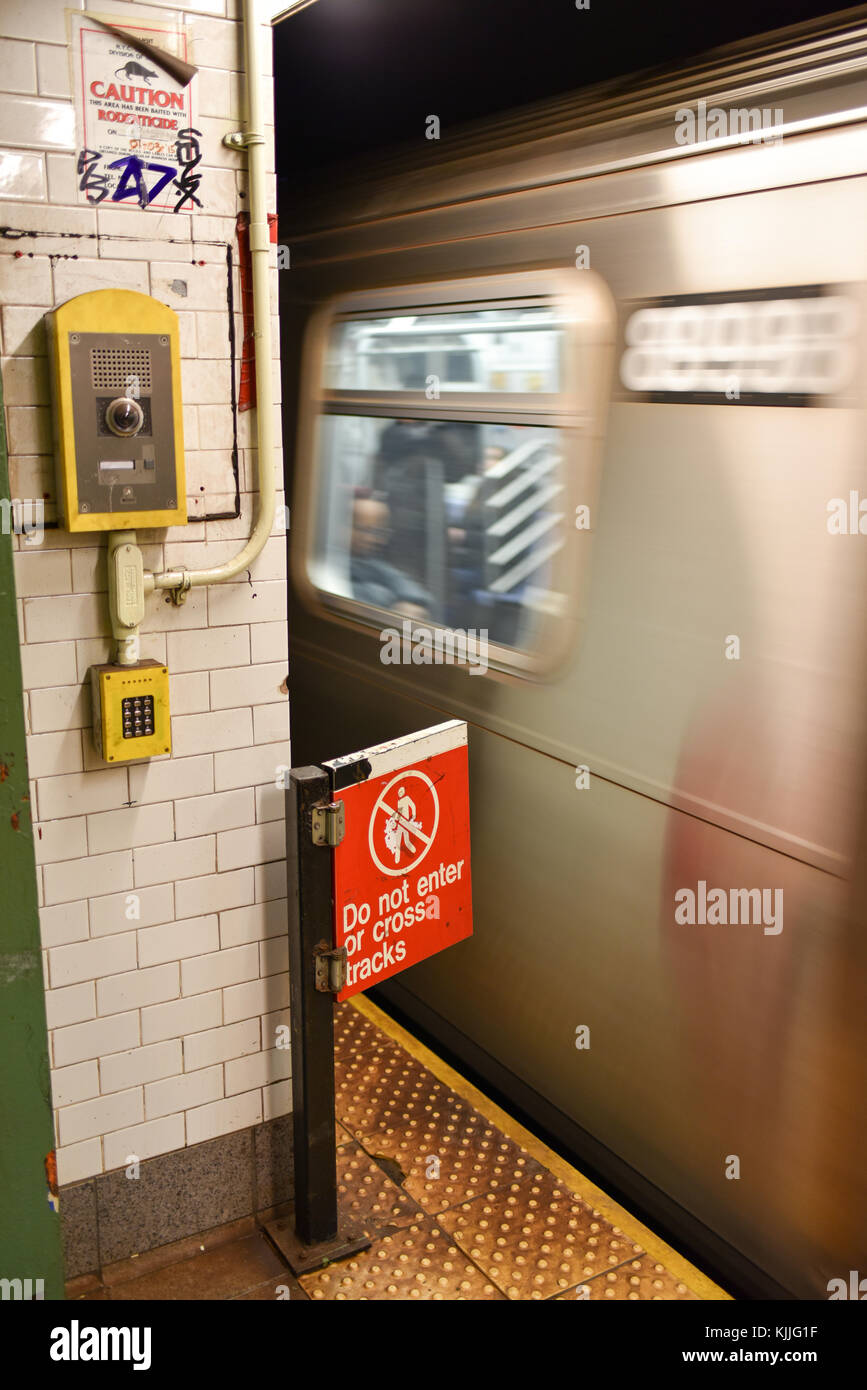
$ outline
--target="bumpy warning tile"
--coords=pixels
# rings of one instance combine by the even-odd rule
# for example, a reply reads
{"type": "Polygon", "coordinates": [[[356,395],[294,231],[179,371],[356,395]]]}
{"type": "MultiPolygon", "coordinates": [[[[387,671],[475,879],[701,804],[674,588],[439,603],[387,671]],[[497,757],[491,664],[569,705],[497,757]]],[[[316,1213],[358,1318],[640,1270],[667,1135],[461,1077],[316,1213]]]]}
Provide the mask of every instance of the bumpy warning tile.
{"type": "Polygon", "coordinates": [[[312,1300],[489,1301],[501,1300],[503,1296],[432,1219],[393,1233],[375,1241],[369,1250],[301,1278],[300,1282],[312,1300]]]}
{"type": "Polygon", "coordinates": [[[402,1174],[402,1184],[427,1212],[436,1213],[486,1194],[502,1193],[531,1173],[542,1173],[540,1165],[469,1106],[433,1108],[415,1121],[364,1141],[369,1150],[377,1143],[384,1155],[397,1163],[402,1174]]]}
{"type": "Polygon", "coordinates": [[[585,1298],[589,1300],[642,1301],[700,1301],[699,1297],[689,1289],[687,1285],[673,1275],[661,1264],[654,1261],[647,1255],[620,1265],[578,1287],[559,1295],[556,1301],[585,1298]]]}
{"type": "Polygon", "coordinates": [[[438,1219],[454,1240],[510,1299],[548,1299],[629,1259],[641,1256],[644,1252],[616,1227],[538,1166],[503,1193],[487,1196],[440,1214],[438,1219]]]}
{"type": "Polygon", "coordinates": [[[388,1135],[433,1115],[468,1113],[470,1109],[443,1083],[390,1040],[376,1043],[364,1054],[348,1059],[338,1058],[335,1067],[335,1102],[337,1118],[357,1138],[388,1135]]]}
{"type": "Polygon", "coordinates": [[[337,1155],[337,1185],[341,1235],[351,1239],[357,1232],[375,1236],[389,1228],[407,1226],[423,1217],[424,1213],[410,1196],[392,1181],[381,1168],[355,1142],[339,1148],[337,1155]]]}
{"type": "Polygon", "coordinates": [[[349,1003],[345,1002],[337,1005],[334,1011],[334,1035],[335,1057],[347,1060],[360,1056],[379,1043],[389,1043],[389,1039],[380,1029],[349,1003]]]}

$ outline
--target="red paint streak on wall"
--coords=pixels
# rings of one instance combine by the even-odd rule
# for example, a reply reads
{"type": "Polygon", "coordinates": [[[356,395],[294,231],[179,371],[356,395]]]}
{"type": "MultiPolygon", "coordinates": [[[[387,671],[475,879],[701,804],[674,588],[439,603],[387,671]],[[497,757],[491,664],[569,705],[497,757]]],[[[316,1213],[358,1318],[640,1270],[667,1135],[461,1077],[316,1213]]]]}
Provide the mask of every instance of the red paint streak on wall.
{"type": "MultiPolygon", "coordinates": [[[[236,226],[239,251],[239,264],[243,333],[238,400],[238,409],[243,412],[256,406],[256,387],[253,332],[253,307],[252,268],[249,238],[249,214],[245,212],[238,215],[236,226]]],[[[269,214],[268,219],[271,244],[277,244],[277,215],[269,214]]]]}

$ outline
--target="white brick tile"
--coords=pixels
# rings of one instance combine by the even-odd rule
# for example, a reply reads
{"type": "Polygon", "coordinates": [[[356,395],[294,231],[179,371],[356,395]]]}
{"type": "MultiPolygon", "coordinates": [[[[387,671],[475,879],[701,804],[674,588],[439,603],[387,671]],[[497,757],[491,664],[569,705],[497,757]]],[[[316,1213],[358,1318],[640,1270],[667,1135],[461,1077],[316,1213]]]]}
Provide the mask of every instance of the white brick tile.
{"type": "Polygon", "coordinates": [[[255,803],[252,789],[241,789],[229,792],[218,793],[203,797],[191,798],[176,803],[175,817],[177,838],[182,839],[190,836],[211,833],[251,825],[255,815],[255,803]]]}
{"type": "Polygon", "coordinates": [[[129,769],[130,799],[139,803],[149,803],[198,796],[212,792],[214,788],[213,760],[210,755],[186,758],[173,757],[164,761],[153,761],[129,769]]]}
{"type": "Polygon", "coordinates": [[[81,733],[78,729],[32,736],[27,739],[27,752],[29,773],[33,777],[39,778],[81,771],[82,765],[81,733]]]}
{"type": "MultiPolygon", "coordinates": [[[[56,301],[60,304],[75,296],[96,290],[116,288],[118,283],[118,268],[114,261],[81,257],[74,261],[57,261],[54,272],[56,301]]],[[[145,294],[149,294],[148,267],[146,262],[125,262],[123,272],[123,288],[145,294]]]]}
{"type": "Polygon", "coordinates": [[[282,1081],[273,1085],[263,1088],[263,1117],[265,1121],[292,1113],[293,1107],[291,1081],[282,1081]]]}
{"type": "Polygon", "coordinates": [[[165,1002],[180,997],[178,963],[170,963],[148,968],[141,968],[97,982],[97,1006],[99,1015],[115,1014],[130,1009],[165,1002]]]}
{"type": "Polygon", "coordinates": [[[207,602],[205,588],[192,588],[184,604],[180,607],[174,606],[166,594],[148,602],[143,628],[146,632],[163,631],[170,633],[192,629],[200,629],[207,626],[207,602]]]}
{"type": "Polygon", "coordinates": [[[264,865],[255,866],[255,899],[257,903],[268,901],[274,898],[285,898],[287,894],[287,868],[285,859],[264,865]]]}
{"type": "Polygon", "coordinates": [[[54,822],[50,821],[34,825],[34,845],[36,862],[40,864],[60,862],[87,856],[86,822],[84,817],[77,817],[54,822]]]}
{"type": "Polygon", "coordinates": [[[53,149],[73,149],[75,141],[75,112],[69,103],[33,97],[0,93],[0,142],[8,146],[20,146],[53,149]]]}
{"type": "MultiPolygon", "coordinates": [[[[142,1042],[149,1043],[178,1037],[182,1034],[195,1034],[218,1027],[222,1021],[221,993],[216,992],[151,1006],[141,1011],[142,1042]]],[[[195,1065],[207,1065],[206,1061],[195,1065]]]]}
{"type": "Polygon", "coordinates": [[[141,1088],[137,1088],[89,1100],[60,1110],[58,1118],[61,1144],[70,1144],[101,1135],[138,1123],[144,1118],[144,1108],[141,1088]]]}
{"type": "MultiPolygon", "coordinates": [[[[23,257],[16,260],[11,251],[0,255],[0,301],[5,306],[19,305],[28,307],[26,313],[32,320],[38,313],[40,318],[44,316],[44,308],[41,312],[29,306],[51,307],[54,303],[50,263],[46,256],[23,257]]],[[[7,332],[7,308],[4,306],[4,346],[6,351],[22,351],[21,346],[13,347],[7,332]]],[[[3,156],[9,160],[9,179],[14,179],[16,156],[3,156]]],[[[19,324],[23,321],[20,316],[14,321],[19,324]]],[[[43,162],[38,159],[40,170],[43,162]]]]}
{"type": "MultiPolygon", "coordinates": [[[[16,593],[19,598],[36,596],[70,594],[71,587],[70,551],[58,550],[44,553],[30,553],[19,551],[15,553],[14,560],[16,593]]],[[[54,686],[63,683],[55,677],[54,686]]]]}
{"type": "Polygon", "coordinates": [[[26,635],[28,643],[51,642],[68,638],[71,632],[78,637],[94,637],[107,636],[111,633],[105,604],[96,595],[67,595],[56,597],[25,600],[24,609],[26,635]]]}
{"type": "Polygon", "coordinates": [[[288,937],[285,933],[280,936],[273,936],[259,942],[260,963],[260,975],[264,977],[287,972],[289,967],[288,956],[288,937]]]}
{"type": "Polygon", "coordinates": [[[184,1063],[186,1071],[194,1071],[251,1053],[259,1051],[259,1018],[249,1018],[226,1027],[221,1027],[199,1032],[184,1038],[184,1063]]]}
{"type": "Polygon", "coordinates": [[[219,791],[268,783],[276,785],[279,769],[288,767],[288,743],[279,742],[268,745],[261,745],[237,751],[216,753],[214,764],[214,779],[215,790],[219,791]]]}
{"type": "MultiPolygon", "coordinates": [[[[9,406],[50,405],[50,395],[47,359],[43,357],[16,356],[4,358],[2,369],[5,404],[9,406]]],[[[36,593],[68,592],[68,588],[50,588],[46,579],[41,587],[36,589],[36,593]]],[[[16,589],[20,596],[22,591],[18,582],[16,565],[16,589]]]]}
{"type": "Polygon", "coordinates": [[[288,977],[284,973],[253,981],[226,989],[223,994],[223,1015],[225,1023],[229,1024],[237,1020],[249,1020],[255,1017],[257,1029],[259,1017],[266,1014],[287,1008],[289,1004],[289,984],[288,977]]]}
{"type": "Polygon", "coordinates": [[[23,646],[21,650],[23,687],[28,690],[50,686],[74,684],[77,679],[74,642],[53,642],[44,644],[23,646]]]}
{"type": "Polygon", "coordinates": [[[288,746],[289,734],[289,705],[284,695],[282,702],[258,706],[253,710],[254,732],[254,740],[256,744],[269,743],[285,739],[288,746]]]}
{"type": "Polygon", "coordinates": [[[244,583],[216,585],[208,590],[208,618],[211,626],[245,623],[266,623],[286,620],[286,585],[279,581],[261,581],[254,584],[244,583]]]}
{"type": "Polygon", "coordinates": [[[223,1098],[223,1067],[218,1065],[168,1079],[155,1082],[145,1087],[145,1107],[147,1118],[151,1119],[209,1103],[223,1098]]]}
{"type": "Polygon", "coordinates": [[[230,399],[231,387],[230,365],[228,360],[213,359],[198,361],[186,360],[182,365],[182,381],[183,399],[195,404],[224,404],[230,399]]]}
{"type": "Polygon", "coordinates": [[[58,1147],[56,1153],[58,1176],[58,1181],[61,1187],[87,1179],[102,1172],[102,1154],[100,1138],[96,1138],[68,1147],[58,1147]]]}
{"type": "Polygon", "coordinates": [[[256,823],[263,823],[268,821],[285,819],[285,790],[281,787],[266,785],[255,788],[256,810],[256,823]]]}
{"type": "Polygon", "coordinates": [[[287,1048],[291,1051],[290,1012],[288,1007],[263,1016],[261,1020],[262,1043],[265,1050],[278,1045],[280,1050],[287,1048]]]}
{"type": "MultiPolygon", "coordinates": [[[[45,332],[45,308],[29,304],[25,300],[11,301],[7,298],[1,312],[2,321],[4,352],[8,354],[45,355],[47,351],[45,332]]],[[[9,278],[9,272],[4,278],[3,269],[6,259],[10,260],[8,271],[24,262],[0,256],[0,286],[5,285],[9,278]]]]}
{"type": "Polygon", "coordinates": [[[77,684],[69,686],[48,687],[31,692],[31,725],[33,733],[53,732],[65,729],[90,727],[92,720],[92,711],[90,691],[86,686],[77,684]]]}
{"type": "MultiPolygon", "coordinates": [[[[280,662],[260,665],[243,665],[235,668],[211,672],[211,707],[217,709],[245,706],[264,706],[272,701],[286,707],[287,695],[280,688],[286,677],[286,666],[280,662]]],[[[282,730],[274,737],[281,738],[285,735],[282,730]]]]}
{"type": "Polygon", "coordinates": [[[189,1144],[194,1144],[241,1129],[247,1128],[262,1121],[262,1103],[260,1091],[254,1091],[216,1102],[186,1112],[186,1127],[189,1144]]]}
{"type": "Polygon", "coordinates": [[[180,1074],[183,1064],[183,1054],[180,1038],[165,1041],[119,1053],[100,1059],[99,1066],[101,1092],[105,1094],[180,1074]]]}
{"type": "Polygon", "coordinates": [[[173,746],[180,756],[250,747],[252,743],[252,718],[250,709],[239,709],[206,714],[183,716],[172,719],[173,746]]]}
{"type": "Polygon", "coordinates": [[[192,995],[241,983],[257,978],[259,974],[258,946],[251,944],[186,959],[181,962],[182,991],[185,996],[192,995]]]}
{"type": "Polygon", "coordinates": [[[78,195],[78,177],[76,167],[77,162],[75,156],[63,153],[47,153],[45,157],[49,199],[53,205],[73,204],[78,195]]]}
{"type": "Polygon", "coordinates": [[[56,777],[42,777],[37,781],[41,817],[50,820],[104,811],[121,807],[122,803],[129,799],[126,768],[113,768],[84,774],[77,773],[56,777]]]}
{"type": "Polygon", "coordinates": [[[79,863],[70,862],[65,864],[44,866],[45,901],[48,906],[89,896],[98,896],[133,888],[132,854],[128,851],[92,856],[79,863]]]}
{"type": "Polygon", "coordinates": [[[231,412],[224,406],[212,405],[203,405],[198,408],[198,448],[208,450],[218,450],[231,448],[233,441],[231,412]]]}
{"type": "Polygon", "coordinates": [[[139,932],[138,949],[139,965],[143,967],[205,954],[219,949],[218,919],[216,915],[208,915],[183,920],[145,929],[139,932]]]}
{"type": "Polygon", "coordinates": [[[139,1043],[139,1015],[137,1010],[129,1013],[96,1020],[57,1030],[53,1034],[53,1059],[55,1067],[62,1067],[86,1060],[137,1047],[139,1043]]]}
{"type": "Polygon", "coordinates": [[[188,674],[178,674],[170,670],[170,710],[173,715],[193,714],[208,711],[210,707],[209,684],[208,673],[204,671],[188,674]]]}
{"type": "Polygon", "coordinates": [[[287,933],[287,905],[285,899],[276,899],[270,902],[256,904],[225,912],[220,914],[220,944],[225,949],[287,933]]]}
{"type": "Polygon", "coordinates": [[[87,815],[87,835],[90,852],[96,854],[163,843],[172,838],[174,826],[172,802],[162,802],[157,804],[118,809],[87,815]]]}
{"type": "Polygon", "coordinates": [[[180,919],[242,906],[254,902],[254,880],[252,868],[245,868],[233,873],[212,875],[206,878],[189,878],[176,883],[176,917],[180,919]]]}
{"type": "MultiPolygon", "coordinates": [[[[183,408],[183,433],[185,450],[190,449],[196,450],[199,446],[198,407],[185,404],[183,408]]],[[[173,528],[169,528],[165,538],[169,539],[173,528]]]]}
{"type": "Polygon", "coordinates": [[[213,835],[199,838],[142,848],[133,852],[134,856],[135,888],[161,882],[185,880],[188,875],[195,876],[212,873],[215,867],[215,845],[213,835]]]}
{"type": "Polygon", "coordinates": [[[6,411],[7,419],[8,449],[11,454],[45,454],[51,451],[51,420],[49,408],[45,406],[9,406],[6,411]]]}
{"type": "Polygon", "coordinates": [[[57,907],[41,908],[39,914],[41,939],[43,947],[48,948],[69,944],[73,942],[87,940],[88,936],[88,905],[86,901],[67,903],[57,907]]]}
{"type": "MultiPolygon", "coordinates": [[[[167,637],[167,663],[173,672],[197,671],[208,672],[223,667],[246,666],[249,661],[249,626],[240,626],[178,634],[169,633],[167,637]]],[[[238,701],[239,705],[246,702],[238,701]]]]}
{"type": "MultiPolygon", "coordinates": [[[[35,55],[35,46],[31,43],[10,39],[0,39],[0,70],[3,74],[3,85],[7,91],[17,93],[35,94],[37,90],[35,55]]],[[[214,74],[225,79],[228,94],[228,74],[214,74]]]]}
{"type": "Polygon", "coordinates": [[[44,96],[64,98],[71,96],[69,61],[68,49],[64,46],[44,44],[38,44],[36,49],[38,82],[39,93],[44,96]]]}
{"type": "Polygon", "coordinates": [[[225,1068],[225,1087],[227,1096],[259,1086],[268,1085],[288,1078],[291,1070],[291,1052],[287,1050],[270,1049],[242,1058],[227,1062],[225,1068]]]}
{"type": "Polygon", "coordinates": [[[185,1137],[184,1116],[179,1114],[142,1124],[127,1130],[118,1131],[106,1136],[103,1142],[106,1172],[126,1166],[132,1154],[140,1161],[185,1147],[185,1137]]]}
{"type": "Polygon", "coordinates": [[[151,261],[151,294],[172,308],[186,310],[209,309],[226,303],[227,291],[227,275],[224,263],[201,266],[188,265],[182,269],[174,262],[151,261]],[[180,295],[172,286],[180,280],[186,285],[186,292],[180,295]]]}
{"type": "MultiPolygon", "coordinates": [[[[200,311],[197,315],[197,336],[199,357],[203,359],[221,359],[228,356],[230,348],[228,332],[229,318],[227,311],[200,311]]],[[[229,74],[218,74],[227,81],[229,74]]]]}
{"type": "Polygon", "coordinates": [[[273,821],[243,829],[221,832],[217,837],[217,860],[220,873],[245,865],[251,865],[281,858],[285,856],[285,824],[281,821],[273,821]]]}
{"type": "Polygon", "coordinates": [[[48,1028],[53,1029],[83,1022],[95,1018],[94,985],[90,981],[83,984],[77,984],[64,988],[47,990],[45,996],[46,1015],[48,1028]]]}
{"type": "MultiPolygon", "coordinates": [[[[100,897],[93,897],[90,902],[90,933],[94,938],[170,922],[174,915],[174,893],[172,884],[162,884],[153,887],[100,897]]],[[[140,960],[143,965],[157,963],[152,961],[145,962],[140,960]]]]}
{"type": "Polygon", "coordinates": [[[222,450],[195,450],[186,452],[186,476],[187,496],[196,497],[204,504],[204,512],[211,513],[216,510],[214,500],[216,496],[233,492],[235,487],[233,463],[230,449],[222,450]]]}
{"type": "Polygon", "coordinates": [[[72,1105],[95,1096],[99,1094],[99,1074],[97,1062],[93,1059],[68,1067],[55,1070],[51,1072],[51,1085],[54,1107],[72,1105]]]}
{"type": "Polygon", "coordinates": [[[52,988],[56,989],[64,985],[93,980],[125,971],[136,970],[136,936],[133,930],[95,940],[53,948],[49,952],[49,963],[52,988]]]}

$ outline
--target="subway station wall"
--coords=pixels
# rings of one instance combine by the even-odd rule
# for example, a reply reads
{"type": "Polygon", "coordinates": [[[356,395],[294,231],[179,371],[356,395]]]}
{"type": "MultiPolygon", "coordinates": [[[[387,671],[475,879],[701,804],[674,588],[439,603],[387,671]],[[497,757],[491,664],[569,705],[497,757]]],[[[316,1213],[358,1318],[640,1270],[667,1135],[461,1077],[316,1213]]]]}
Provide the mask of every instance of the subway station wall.
{"type": "MultiPolygon", "coordinates": [[[[173,755],[128,767],[109,767],[98,761],[91,742],[88,667],[112,659],[105,587],[105,537],[52,530],[56,497],[44,317],[52,307],[94,288],[127,288],[153,295],[179,313],[189,525],[138,534],[146,568],[201,567],[229,559],[249,532],[255,499],[255,412],[232,412],[227,246],[231,246],[236,336],[242,338],[235,218],[247,206],[245,157],[221,144],[242,118],[242,27],[238,0],[206,0],[186,8],[103,0],[78,7],[117,22],[186,25],[200,159],[194,212],[80,201],[82,154],[75,113],[64,0],[6,0],[0,26],[0,144],[2,359],[12,498],[44,501],[45,536],[15,535],[16,582],[60,1185],[72,1183],[259,1124],[291,1110],[289,1052],[275,1047],[276,1028],[288,1020],[282,768],[289,764],[285,605],[285,513],[279,493],[274,533],[250,572],[227,584],[193,590],[178,608],[161,595],[148,598],[140,652],[170,666],[173,755]],[[207,519],[236,507],[232,447],[237,430],[239,518],[207,519]]],[[[270,30],[262,29],[266,120],[273,122],[270,30]]],[[[279,403],[276,267],[271,271],[275,394],[279,403]]],[[[275,209],[273,126],[268,124],[269,212],[275,209]]]]}

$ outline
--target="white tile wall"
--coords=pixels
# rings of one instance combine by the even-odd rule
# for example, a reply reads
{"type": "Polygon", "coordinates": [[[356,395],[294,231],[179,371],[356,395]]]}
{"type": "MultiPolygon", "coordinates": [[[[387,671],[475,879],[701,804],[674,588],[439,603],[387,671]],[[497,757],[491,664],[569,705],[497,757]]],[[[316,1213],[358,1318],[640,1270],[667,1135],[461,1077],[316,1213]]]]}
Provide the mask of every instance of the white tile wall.
{"type": "MultiPolygon", "coordinates": [[[[281,768],[290,764],[286,705],[285,540],[282,522],[247,577],[213,590],[195,589],[180,609],[152,595],[142,633],[142,654],[167,662],[171,673],[174,755],[129,767],[105,767],[92,747],[87,672],[111,656],[102,537],[48,530],[39,547],[18,545],[15,560],[37,852],[60,1180],[64,1184],[255,1123],[289,1109],[288,1054],[275,1049],[271,1020],[284,1017],[289,997],[284,955],[275,947],[286,927],[281,768]]],[[[120,206],[92,208],[77,203],[76,142],[64,0],[6,0],[0,44],[0,146],[9,224],[34,233],[23,256],[11,240],[0,249],[0,350],[14,495],[45,496],[49,521],[55,496],[44,320],[46,310],[89,289],[121,286],[156,296],[180,313],[185,424],[191,514],[202,516],[233,504],[225,243],[234,237],[243,159],[219,143],[244,106],[237,0],[160,0],[133,6],[112,0],[117,16],[177,13],[190,25],[204,151],[201,213],[174,217],[120,206]]],[[[238,521],[204,522],[139,535],[147,567],[214,565],[232,556],[245,540],[253,513],[252,418],[239,419],[242,447],[242,515],[238,521]]],[[[104,0],[72,0],[73,7],[104,11],[104,0]]],[[[275,275],[272,330],[278,325],[275,275]]]]}

